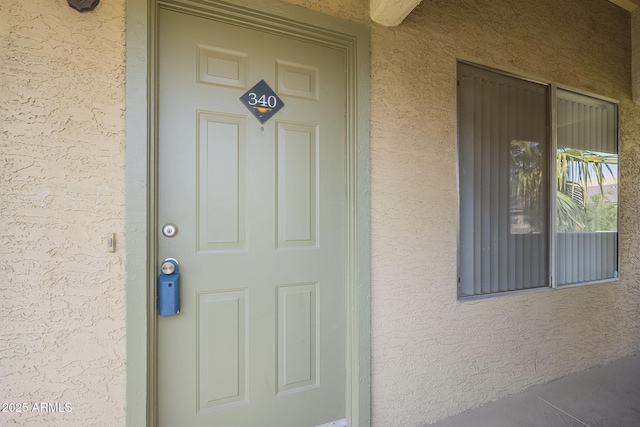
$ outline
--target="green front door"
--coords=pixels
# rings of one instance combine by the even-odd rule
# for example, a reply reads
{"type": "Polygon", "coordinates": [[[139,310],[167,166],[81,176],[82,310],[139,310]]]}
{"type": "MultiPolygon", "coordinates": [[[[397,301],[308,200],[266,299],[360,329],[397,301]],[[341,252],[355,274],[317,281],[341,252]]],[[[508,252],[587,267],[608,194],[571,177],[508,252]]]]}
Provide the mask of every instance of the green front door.
{"type": "Polygon", "coordinates": [[[181,278],[181,307],[179,315],[158,317],[158,420],[161,427],[207,426],[226,427],[310,427],[345,418],[345,356],[346,174],[346,92],[344,51],[288,37],[172,10],[160,9],[158,48],[158,265],[167,257],[178,259],[181,278]],[[246,106],[240,98],[263,79],[280,101],[257,92],[246,106]],[[277,100],[285,106],[262,124],[248,108],[270,109],[277,100]],[[164,236],[161,227],[173,223],[178,231],[171,237],[164,236]]]}

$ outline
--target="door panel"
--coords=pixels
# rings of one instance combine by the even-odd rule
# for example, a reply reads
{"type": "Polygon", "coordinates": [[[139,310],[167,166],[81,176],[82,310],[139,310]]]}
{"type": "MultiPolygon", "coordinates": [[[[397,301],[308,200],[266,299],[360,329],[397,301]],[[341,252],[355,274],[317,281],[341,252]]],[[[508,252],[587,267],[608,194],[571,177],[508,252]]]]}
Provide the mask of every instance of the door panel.
{"type": "Polygon", "coordinates": [[[313,125],[295,124],[278,122],[277,137],[277,182],[278,248],[295,247],[316,247],[317,207],[317,151],[318,147],[316,139],[317,126],[313,125]]]}
{"type": "Polygon", "coordinates": [[[196,368],[198,413],[204,410],[239,402],[246,401],[247,383],[246,362],[247,347],[246,291],[204,292],[197,295],[198,302],[197,323],[197,344],[198,349],[195,367],[196,368]],[[219,351],[220,347],[226,351],[219,351]]]}
{"type": "Polygon", "coordinates": [[[200,111],[196,114],[198,118],[198,126],[196,158],[198,162],[197,177],[198,190],[197,199],[197,224],[198,250],[202,252],[239,249],[245,248],[245,231],[246,169],[246,116],[223,115],[200,111]]]}
{"type": "Polygon", "coordinates": [[[299,284],[281,285],[277,287],[277,308],[278,327],[277,332],[278,344],[277,361],[278,383],[277,393],[281,394],[318,386],[318,365],[317,326],[319,322],[317,307],[317,283],[299,284]]]}
{"type": "Polygon", "coordinates": [[[158,417],[160,426],[300,427],[318,425],[345,417],[345,278],[346,238],[345,57],[339,50],[161,8],[159,12],[158,185],[158,224],[175,223],[179,232],[169,239],[158,232],[158,264],[166,257],[178,258],[181,277],[181,312],[177,315],[158,318],[158,417]],[[263,78],[286,105],[262,125],[238,99],[263,78]]]}

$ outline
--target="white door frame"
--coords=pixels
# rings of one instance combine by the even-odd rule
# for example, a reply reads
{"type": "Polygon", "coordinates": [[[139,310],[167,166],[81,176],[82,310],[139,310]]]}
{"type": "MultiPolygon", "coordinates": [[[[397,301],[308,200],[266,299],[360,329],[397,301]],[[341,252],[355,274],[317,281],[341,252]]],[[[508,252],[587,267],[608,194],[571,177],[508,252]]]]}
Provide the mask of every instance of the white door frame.
{"type": "Polygon", "coordinates": [[[346,416],[349,427],[365,427],[370,425],[370,239],[369,144],[369,32],[368,27],[274,0],[236,0],[230,3],[213,0],[126,0],[126,10],[126,232],[127,392],[127,427],[156,427],[156,321],[155,298],[157,234],[156,147],[156,61],[157,9],[170,2],[213,19],[249,28],[257,28],[312,43],[331,46],[344,52],[346,61],[347,85],[347,194],[349,208],[347,222],[348,231],[346,312],[347,316],[347,346],[346,416]]]}

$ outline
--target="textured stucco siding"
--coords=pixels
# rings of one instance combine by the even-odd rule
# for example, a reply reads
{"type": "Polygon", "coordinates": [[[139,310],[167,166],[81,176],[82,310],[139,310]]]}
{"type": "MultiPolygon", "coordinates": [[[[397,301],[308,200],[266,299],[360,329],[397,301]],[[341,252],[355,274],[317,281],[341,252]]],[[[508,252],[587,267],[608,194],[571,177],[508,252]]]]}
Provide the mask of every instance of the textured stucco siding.
{"type": "Polygon", "coordinates": [[[123,426],[125,414],[124,171],[124,0],[102,1],[95,12],[82,14],[70,8],[65,0],[1,0],[0,6],[0,244],[0,403],[26,403],[27,413],[0,412],[0,426],[123,426]],[[115,254],[107,251],[107,233],[115,233],[118,245],[115,254]],[[34,412],[35,404],[47,403],[46,412],[34,412]]]}
{"type": "Polygon", "coordinates": [[[576,371],[624,356],[639,349],[638,282],[638,209],[638,107],[631,103],[630,14],[605,0],[592,0],[587,2],[546,0],[519,2],[487,0],[468,1],[424,0],[399,28],[372,27],[372,277],[372,407],[374,426],[418,426],[576,371]],[[622,280],[616,283],[465,302],[456,302],[456,137],[456,59],[463,59],[523,75],[548,80],[620,100],[622,119],[621,262],[622,280]]]}
{"type": "MultiPolygon", "coordinates": [[[[419,426],[555,378],[627,355],[640,350],[640,153],[640,108],[631,102],[631,19],[628,13],[605,0],[460,0],[424,0],[398,28],[385,28],[368,22],[368,0],[289,0],[295,4],[371,25],[372,333],[372,424],[377,427],[419,426]],[[621,122],[621,279],[615,283],[466,302],[456,302],[456,58],[544,80],[548,80],[620,100],[621,122]]],[[[0,187],[0,402],[70,402],[71,413],[0,414],[0,425],[124,426],[125,422],[124,175],[124,0],[103,0],[93,13],[81,14],[69,8],[64,0],[1,0],[0,5],[0,187]],[[119,241],[116,253],[107,252],[106,235],[113,232],[119,241]]]]}
{"type": "Polygon", "coordinates": [[[631,15],[632,49],[632,69],[633,99],[635,103],[640,103],[640,8],[636,8],[631,15]]]}
{"type": "MultiPolygon", "coordinates": [[[[399,27],[386,28],[371,23],[371,33],[372,331],[372,418],[374,426],[419,426],[556,378],[633,353],[640,348],[640,239],[639,194],[640,108],[631,102],[631,14],[605,0],[528,0],[520,3],[507,0],[424,0],[399,27]],[[463,59],[545,81],[551,81],[619,100],[621,115],[621,280],[615,283],[465,302],[456,302],[456,220],[457,209],[456,144],[456,59],[463,59]]],[[[311,1],[305,4],[326,13],[335,13],[336,7],[311,1]]],[[[349,18],[363,23],[367,18],[358,7],[351,8],[349,18]]]]}

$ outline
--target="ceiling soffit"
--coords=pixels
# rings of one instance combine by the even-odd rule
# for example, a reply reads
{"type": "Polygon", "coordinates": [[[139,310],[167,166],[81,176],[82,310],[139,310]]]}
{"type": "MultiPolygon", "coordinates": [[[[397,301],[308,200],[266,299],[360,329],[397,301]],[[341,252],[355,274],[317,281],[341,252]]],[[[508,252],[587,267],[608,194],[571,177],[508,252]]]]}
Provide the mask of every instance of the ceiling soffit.
{"type": "MultiPolygon", "coordinates": [[[[370,0],[370,16],[373,21],[384,26],[392,27],[400,25],[402,22],[422,0],[370,0]]],[[[611,2],[625,9],[631,13],[640,5],[640,0],[608,0],[611,2]]]]}

